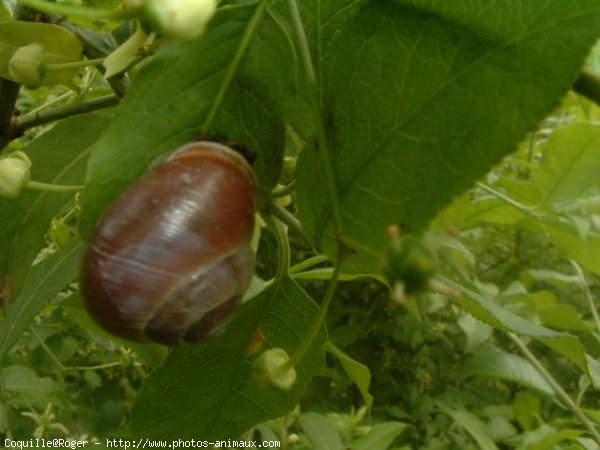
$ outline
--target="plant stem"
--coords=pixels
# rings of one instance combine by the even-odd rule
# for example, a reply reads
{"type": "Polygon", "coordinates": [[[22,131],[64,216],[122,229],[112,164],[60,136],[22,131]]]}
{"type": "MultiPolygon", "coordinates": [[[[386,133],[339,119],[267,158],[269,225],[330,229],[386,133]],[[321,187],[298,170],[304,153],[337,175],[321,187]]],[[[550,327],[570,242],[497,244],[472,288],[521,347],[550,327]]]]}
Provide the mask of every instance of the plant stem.
{"type": "Polygon", "coordinates": [[[278,422],[279,424],[279,428],[282,445],[282,450],[287,450],[288,432],[286,424],[288,416],[289,415],[285,415],[281,417],[280,417],[278,422]]]}
{"type": "Polygon", "coordinates": [[[104,96],[54,108],[50,110],[38,113],[30,114],[13,119],[12,126],[13,134],[19,134],[27,129],[47,123],[75,115],[81,114],[114,106],[116,106],[119,102],[118,96],[112,94],[104,96]]]}
{"type": "Polygon", "coordinates": [[[60,192],[70,192],[80,190],[85,186],[71,185],[58,185],[47,183],[41,182],[29,181],[26,187],[29,189],[45,191],[60,192]]]}
{"type": "MultiPolygon", "coordinates": [[[[291,13],[293,30],[296,41],[299,48],[299,53],[305,77],[308,83],[308,95],[313,112],[315,121],[317,142],[316,147],[317,156],[320,160],[320,165],[323,169],[327,194],[331,208],[337,237],[339,238],[344,235],[344,231],[341,208],[336,189],[334,173],[331,158],[331,152],[325,127],[317,78],[315,72],[308,45],[305,32],[300,15],[297,4],[295,0],[288,0],[288,6],[291,13]]],[[[344,245],[346,244],[338,241],[338,245],[344,245]]]]}
{"type": "Polygon", "coordinates": [[[98,58],[96,59],[83,59],[83,60],[66,63],[47,64],[46,68],[47,72],[53,72],[65,70],[70,70],[84,68],[86,67],[99,65],[103,63],[105,58],[98,58]]]}
{"type": "Polygon", "coordinates": [[[222,82],[205,120],[201,128],[203,132],[208,132],[226,94],[237,70],[246,51],[259,24],[267,4],[269,0],[263,0],[259,5],[248,23],[236,52],[230,62],[227,68],[222,82]]]}
{"type": "Polygon", "coordinates": [[[266,204],[264,209],[267,213],[271,214],[287,225],[290,229],[299,234],[304,235],[301,224],[296,217],[284,208],[277,204],[276,202],[271,201],[266,204]]]}
{"type": "Polygon", "coordinates": [[[283,369],[290,369],[299,363],[317,336],[324,324],[325,317],[334,295],[338,283],[341,265],[344,256],[339,254],[337,263],[334,268],[332,276],[328,283],[327,289],[324,298],[317,315],[313,321],[309,330],[300,345],[285,365],[283,369]]]}
{"type": "Polygon", "coordinates": [[[577,93],[593,101],[598,104],[600,104],[600,76],[593,72],[587,70],[583,70],[577,80],[573,86],[573,90],[577,93]]]}
{"type": "Polygon", "coordinates": [[[321,263],[327,262],[330,260],[326,256],[322,255],[317,255],[302,261],[295,265],[290,268],[289,272],[293,274],[294,273],[300,272],[308,268],[321,263]]]}
{"type": "Polygon", "coordinates": [[[287,228],[285,224],[272,215],[267,215],[264,219],[273,231],[277,241],[279,252],[279,258],[277,267],[277,271],[275,276],[275,280],[280,280],[288,273],[290,265],[290,252],[289,241],[287,235],[287,228]]]}
{"type": "Polygon", "coordinates": [[[2,78],[0,80],[0,150],[10,143],[11,140],[21,135],[13,129],[11,125],[11,122],[13,118],[14,107],[20,90],[20,85],[12,81],[2,78]]]}
{"type": "Polygon", "coordinates": [[[101,9],[72,5],[64,3],[56,3],[43,0],[20,0],[22,4],[36,10],[47,13],[65,16],[72,16],[78,18],[96,20],[125,20],[136,16],[140,11],[140,9],[131,9],[125,10],[121,9],[113,10],[101,9]]]}
{"type": "Polygon", "coordinates": [[[523,214],[534,219],[538,220],[540,219],[537,215],[533,213],[532,208],[526,206],[521,204],[491,187],[479,182],[475,183],[478,187],[494,196],[520,211],[523,214]]]}
{"type": "Polygon", "coordinates": [[[554,389],[558,396],[579,419],[584,426],[591,434],[594,440],[600,445],[600,433],[592,421],[590,420],[562,387],[546,369],[537,358],[520,339],[517,335],[511,332],[507,332],[507,334],[525,356],[535,367],[550,386],[554,389]]]}
{"type": "Polygon", "coordinates": [[[581,281],[583,287],[586,294],[586,298],[588,301],[591,312],[598,332],[600,332],[600,316],[597,309],[591,292],[589,288],[589,285],[581,268],[577,262],[570,260],[575,269],[581,281]]]}
{"type": "Polygon", "coordinates": [[[79,366],[65,367],[64,370],[80,371],[91,370],[104,369],[112,367],[114,367],[122,365],[122,361],[117,361],[110,363],[106,363],[93,366],[79,366]]]}
{"type": "Polygon", "coordinates": [[[343,235],[339,237],[339,241],[346,247],[349,249],[363,253],[372,257],[380,259],[382,257],[382,253],[369,247],[361,242],[354,239],[347,235],[343,235]]]}
{"type": "Polygon", "coordinates": [[[69,90],[58,96],[52,99],[32,110],[28,114],[32,115],[36,115],[40,112],[51,107],[56,104],[67,100],[71,97],[77,95],[75,91],[69,90]]]}
{"type": "Polygon", "coordinates": [[[42,348],[50,358],[58,367],[61,371],[65,370],[65,367],[54,353],[46,344],[44,341],[35,330],[32,326],[29,326],[29,329],[33,336],[38,340],[39,344],[42,348]]]}
{"type": "Polygon", "coordinates": [[[273,198],[278,198],[283,197],[289,194],[295,190],[296,186],[296,180],[293,180],[288,184],[279,188],[274,190],[271,194],[272,199],[273,198]]]}

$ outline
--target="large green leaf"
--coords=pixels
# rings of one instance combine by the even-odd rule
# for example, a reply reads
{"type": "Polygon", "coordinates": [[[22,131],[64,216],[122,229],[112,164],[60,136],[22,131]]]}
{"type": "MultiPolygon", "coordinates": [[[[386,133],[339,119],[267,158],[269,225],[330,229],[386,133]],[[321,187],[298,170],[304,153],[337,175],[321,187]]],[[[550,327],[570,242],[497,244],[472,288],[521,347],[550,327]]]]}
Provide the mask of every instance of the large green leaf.
{"type": "Polygon", "coordinates": [[[135,403],[131,425],[134,432],[141,436],[169,439],[221,439],[236,438],[256,423],[282,416],[293,409],[299,401],[312,377],[320,371],[324,364],[323,346],[326,340],[324,329],[307,351],[304,357],[296,367],[298,377],[293,387],[287,392],[269,390],[259,387],[252,375],[252,362],[260,352],[251,352],[258,331],[264,340],[263,351],[265,346],[282,348],[291,355],[304,338],[317,311],[316,305],[292,279],[285,278],[271,286],[256,297],[243,304],[223,335],[208,344],[190,345],[176,348],[161,367],[154,371],[144,384],[135,403]]]}
{"type": "Polygon", "coordinates": [[[95,147],[90,159],[80,227],[84,236],[88,233],[99,215],[119,192],[146,170],[149,164],[159,156],[200,135],[210,134],[243,141],[257,156],[254,166],[263,195],[270,191],[278,179],[284,146],[283,105],[292,99],[293,71],[281,71],[293,58],[288,36],[273,15],[267,13],[263,3],[220,11],[205,34],[197,40],[167,44],[158,51],[147,65],[139,73],[115,115],[115,119],[95,147]]]}
{"type": "MultiPolygon", "coordinates": [[[[73,197],[73,193],[44,192],[29,190],[24,190],[17,200],[0,199],[0,278],[9,273],[12,298],[18,294],[34,259],[38,254],[43,244],[50,222],[73,197]]],[[[81,185],[83,181],[89,146],[97,139],[109,123],[110,116],[99,114],[87,114],[68,119],[61,122],[23,149],[32,161],[31,175],[33,180],[61,185],[81,185]]]]}
{"type": "Polygon", "coordinates": [[[84,246],[79,239],[73,239],[70,243],[34,266],[27,277],[20,294],[8,306],[6,315],[0,323],[0,357],[6,353],[14,344],[36,314],[59,292],[77,277],[84,246]]]}
{"type": "Polygon", "coordinates": [[[587,123],[575,123],[557,129],[551,136],[549,140],[544,146],[544,157],[541,167],[534,172],[535,183],[542,196],[540,207],[560,202],[573,201],[586,190],[598,182],[598,174],[600,170],[600,126],[587,123]]]}
{"type": "MultiPolygon", "coordinates": [[[[353,239],[378,251],[385,245],[387,225],[397,223],[414,232],[421,231],[438,211],[485,173],[505,155],[515,149],[518,142],[554,107],[576,78],[587,52],[599,34],[600,5],[594,0],[532,2],[528,1],[441,2],[430,0],[372,1],[350,20],[325,51],[323,67],[324,102],[334,177],[333,192],[340,204],[344,231],[353,239]]],[[[335,256],[336,236],[332,203],[325,184],[321,148],[310,144],[302,154],[298,164],[298,202],[300,217],[313,243],[331,256],[335,256]]],[[[378,258],[366,257],[367,251],[360,261],[355,260],[356,270],[377,270],[378,258]]]]}

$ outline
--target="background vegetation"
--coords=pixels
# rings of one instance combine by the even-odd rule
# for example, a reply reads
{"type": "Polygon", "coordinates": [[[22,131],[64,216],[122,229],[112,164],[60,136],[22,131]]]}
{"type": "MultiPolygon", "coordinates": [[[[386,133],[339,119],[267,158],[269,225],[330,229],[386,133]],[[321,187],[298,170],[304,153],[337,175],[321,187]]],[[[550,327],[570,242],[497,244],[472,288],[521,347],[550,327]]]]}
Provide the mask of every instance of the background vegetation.
{"type": "Polygon", "coordinates": [[[17,199],[0,199],[0,363],[0,434],[16,439],[39,437],[197,439],[277,439],[288,449],[600,449],[600,320],[598,312],[600,261],[600,141],[596,41],[600,33],[600,6],[593,0],[442,2],[420,0],[223,1],[204,35],[185,40],[138,36],[137,18],[118,18],[120,3],[89,2],[72,10],[28,0],[23,2],[48,14],[4,4],[0,29],[0,126],[7,156],[20,149],[32,160],[31,179],[54,185],[84,185],[77,193],[24,190],[17,199]],[[223,335],[209,343],[174,347],[123,342],[98,329],[83,309],[76,281],[85,238],[106,206],[155,159],[200,134],[215,134],[243,141],[256,155],[254,166],[260,186],[262,227],[257,254],[257,275],[244,303],[223,335]],[[296,359],[297,381],[288,392],[261,388],[252,378],[252,363],[263,350],[281,347],[296,359]],[[50,64],[77,63],[58,67],[33,90],[19,86],[6,68],[17,48],[32,42],[43,44],[50,64]],[[58,23],[62,32],[46,30],[41,22],[58,23]],[[29,22],[14,29],[15,17],[29,22]]]}

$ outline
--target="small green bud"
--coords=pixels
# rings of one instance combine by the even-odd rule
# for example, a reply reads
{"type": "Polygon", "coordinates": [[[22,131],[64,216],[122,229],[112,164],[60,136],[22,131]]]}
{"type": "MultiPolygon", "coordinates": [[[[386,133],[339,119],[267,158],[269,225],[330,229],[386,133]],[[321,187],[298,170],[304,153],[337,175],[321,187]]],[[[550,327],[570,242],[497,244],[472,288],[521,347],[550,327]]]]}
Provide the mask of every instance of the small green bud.
{"type": "Polygon", "coordinates": [[[435,261],[430,251],[419,238],[412,236],[401,237],[397,226],[392,226],[388,231],[390,242],[384,254],[382,264],[382,273],[388,282],[393,291],[394,301],[402,302],[404,294],[409,295],[425,291],[429,286],[429,282],[435,271],[435,261]]]}
{"type": "Polygon", "coordinates": [[[271,388],[277,390],[287,391],[292,387],[296,380],[297,376],[296,371],[294,367],[286,367],[290,358],[286,351],[280,348],[274,348],[264,351],[255,361],[253,367],[253,374],[256,381],[262,388],[271,388]]]}
{"type": "Polygon", "coordinates": [[[216,10],[216,0],[146,0],[144,10],[146,19],[151,28],[159,34],[169,38],[180,39],[191,39],[200,36],[204,31],[208,23],[213,16],[216,10]]]}
{"type": "Polygon", "coordinates": [[[46,64],[44,54],[44,49],[39,43],[31,43],[31,44],[18,48],[12,56],[9,62],[9,74],[12,80],[29,88],[35,88],[39,87],[46,74],[46,64]]]}
{"type": "Polygon", "coordinates": [[[7,157],[0,159],[0,197],[12,199],[17,197],[23,188],[26,186],[30,179],[30,172],[31,162],[25,153],[18,151],[7,157]]]}

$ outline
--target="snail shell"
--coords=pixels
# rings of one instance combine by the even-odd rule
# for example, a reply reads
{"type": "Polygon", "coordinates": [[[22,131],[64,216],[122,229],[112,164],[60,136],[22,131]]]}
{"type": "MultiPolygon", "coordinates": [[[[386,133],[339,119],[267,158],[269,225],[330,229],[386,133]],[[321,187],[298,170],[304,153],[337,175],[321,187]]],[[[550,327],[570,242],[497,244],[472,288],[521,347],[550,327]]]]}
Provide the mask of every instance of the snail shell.
{"type": "Polygon", "coordinates": [[[238,305],[252,278],[254,266],[254,254],[250,245],[254,228],[256,181],[251,167],[238,153],[219,143],[204,141],[187,144],[175,151],[169,159],[149,172],[128,188],[100,219],[90,238],[88,249],[83,261],[81,276],[81,292],[90,315],[106,330],[118,336],[135,341],[150,340],[165,344],[198,341],[212,338],[221,331],[238,305]]]}

